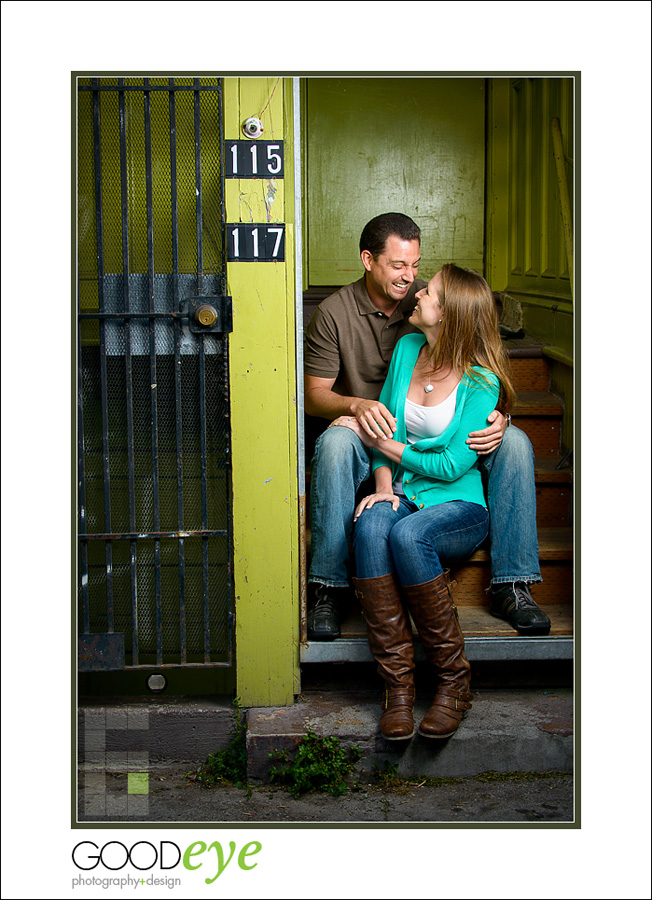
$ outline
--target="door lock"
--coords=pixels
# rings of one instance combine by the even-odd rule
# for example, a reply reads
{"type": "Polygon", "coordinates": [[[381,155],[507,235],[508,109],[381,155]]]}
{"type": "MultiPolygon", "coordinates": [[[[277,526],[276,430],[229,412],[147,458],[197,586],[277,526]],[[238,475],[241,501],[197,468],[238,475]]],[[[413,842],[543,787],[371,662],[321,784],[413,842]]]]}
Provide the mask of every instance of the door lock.
{"type": "Polygon", "coordinates": [[[198,334],[217,333],[229,333],[233,331],[232,314],[232,298],[227,296],[207,294],[199,296],[191,296],[181,301],[180,310],[183,317],[187,319],[187,326],[190,332],[198,334]]]}
{"type": "Polygon", "coordinates": [[[194,313],[194,317],[198,324],[204,327],[210,327],[214,325],[218,318],[217,310],[211,304],[202,304],[201,306],[197,307],[194,313]]]}

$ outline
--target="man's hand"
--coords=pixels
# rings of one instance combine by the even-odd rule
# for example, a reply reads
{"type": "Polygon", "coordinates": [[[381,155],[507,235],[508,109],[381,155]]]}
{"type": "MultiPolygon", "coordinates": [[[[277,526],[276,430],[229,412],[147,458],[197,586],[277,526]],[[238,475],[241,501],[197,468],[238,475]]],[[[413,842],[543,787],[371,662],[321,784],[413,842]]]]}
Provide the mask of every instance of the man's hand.
{"type": "Polygon", "coordinates": [[[508,419],[497,410],[495,410],[490,413],[487,420],[492,424],[483,430],[470,433],[466,443],[472,449],[477,451],[478,455],[487,455],[491,453],[499,447],[508,424],[508,419]]]}
{"type": "Polygon", "coordinates": [[[335,426],[346,427],[354,432],[366,447],[371,448],[375,445],[376,441],[367,434],[354,416],[340,416],[331,423],[328,428],[335,426]]]}
{"type": "Polygon", "coordinates": [[[396,430],[396,420],[380,401],[356,397],[348,397],[334,393],[332,388],[336,380],[305,375],[305,410],[308,414],[334,420],[340,417],[353,416],[369,438],[391,438],[396,430]]]}
{"type": "Polygon", "coordinates": [[[351,411],[364,431],[372,438],[392,438],[396,428],[396,419],[381,402],[358,398],[351,405],[351,411]]]}

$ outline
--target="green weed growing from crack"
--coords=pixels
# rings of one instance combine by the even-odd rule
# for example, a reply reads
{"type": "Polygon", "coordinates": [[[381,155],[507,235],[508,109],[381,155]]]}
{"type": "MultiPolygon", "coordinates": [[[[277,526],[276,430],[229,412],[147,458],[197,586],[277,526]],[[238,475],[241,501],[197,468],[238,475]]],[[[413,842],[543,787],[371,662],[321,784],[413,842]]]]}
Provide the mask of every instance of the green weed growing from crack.
{"type": "Polygon", "coordinates": [[[374,764],[372,767],[372,778],[384,792],[406,792],[410,786],[402,777],[398,775],[398,766],[390,764],[388,760],[384,760],[383,769],[374,764]]]}
{"type": "Polygon", "coordinates": [[[270,782],[285,786],[295,799],[308,792],[325,792],[337,797],[342,796],[352,789],[350,778],[361,755],[360,748],[356,745],[348,749],[341,746],[339,739],[334,737],[321,737],[309,729],[299,742],[297,750],[291,759],[286,751],[273,751],[269,756],[281,765],[270,767],[270,782]]]}
{"type": "Polygon", "coordinates": [[[188,772],[186,778],[205,787],[214,787],[219,784],[245,787],[247,779],[246,724],[244,712],[241,708],[239,699],[235,698],[233,702],[233,721],[230,731],[230,738],[228,744],[223,748],[208,756],[203,765],[195,772],[188,772]]]}

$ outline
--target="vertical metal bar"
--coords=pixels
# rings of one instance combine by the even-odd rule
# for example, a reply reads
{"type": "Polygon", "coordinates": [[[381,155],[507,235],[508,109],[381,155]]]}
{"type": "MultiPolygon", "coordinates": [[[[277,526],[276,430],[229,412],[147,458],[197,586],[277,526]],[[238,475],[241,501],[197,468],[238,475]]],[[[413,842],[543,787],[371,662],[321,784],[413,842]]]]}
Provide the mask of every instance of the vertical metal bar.
{"type": "MultiPolygon", "coordinates": [[[[208,528],[207,458],[207,441],[205,401],[206,395],[205,346],[205,335],[199,335],[199,396],[200,430],[201,476],[201,513],[202,529],[208,528]]],[[[208,538],[202,537],[202,544],[203,604],[204,662],[210,662],[210,633],[209,598],[208,538]]]]}
{"type": "MultiPolygon", "coordinates": [[[[100,100],[99,91],[95,90],[93,95],[94,162],[96,207],[96,231],[98,290],[98,305],[100,314],[105,311],[104,292],[104,271],[102,193],[101,149],[100,138],[100,100]]],[[[100,381],[102,433],[104,509],[104,527],[106,533],[111,533],[110,474],[109,457],[108,396],[105,322],[101,319],[99,323],[100,381]]],[[[105,554],[107,613],[107,630],[113,632],[113,583],[112,544],[110,540],[106,542],[105,554]]],[[[99,78],[92,78],[92,85],[99,86],[99,78]]]]}
{"type": "MultiPolygon", "coordinates": [[[[218,79],[218,121],[220,156],[220,199],[222,234],[221,284],[220,288],[222,295],[227,295],[226,230],[225,194],[224,135],[223,104],[223,78],[218,79]]],[[[224,344],[226,345],[226,338],[224,338],[224,344]]]]}
{"type": "MultiPolygon", "coordinates": [[[[78,439],[78,487],[79,521],[78,530],[80,535],[86,534],[86,503],[85,480],[85,445],[83,411],[83,380],[80,320],[78,320],[77,336],[78,346],[78,382],[77,386],[78,398],[78,413],[77,417],[78,439]]],[[[82,617],[83,632],[86,634],[90,633],[90,615],[88,585],[88,568],[87,541],[81,540],[80,549],[82,617]]],[[[78,280],[78,311],[80,304],[79,279],[78,280]]]]}
{"type": "MultiPolygon", "coordinates": [[[[180,307],[179,296],[178,210],[177,159],[176,128],[176,101],[174,89],[174,79],[170,77],[169,108],[171,186],[172,257],[173,279],[173,296],[174,310],[178,311],[180,307]]],[[[183,462],[182,394],[181,385],[181,349],[182,327],[180,320],[174,322],[175,334],[175,405],[178,530],[184,531],[183,462]]],[[[185,665],[187,659],[186,615],[185,602],[185,544],[183,538],[178,538],[179,609],[180,627],[180,662],[185,665]]]]}
{"type": "MultiPolygon", "coordinates": [[[[148,270],[148,289],[149,311],[155,313],[154,288],[154,242],[151,125],[151,108],[149,86],[149,78],[144,78],[145,145],[146,167],[147,246],[148,270]]],[[[153,515],[154,532],[160,531],[160,497],[158,433],[157,380],[156,344],[156,321],[152,318],[149,325],[149,344],[150,366],[152,463],[153,515]]],[[[155,602],[156,628],[157,665],[163,665],[163,638],[160,540],[155,538],[154,545],[155,602]]]]}
{"type": "MultiPolygon", "coordinates": [[[[197,277],[198,295],[203,293],[203,217],[201,163],[200,104],[199,77],[193,80],[194,86],[194,137],[195,159],[196,197],[197,257],[197,277]]],[[[208,528],[207,477],[207,444],[205,400],[206,393],[205,352],[205,335],[199,335],[199,396],[200,428],[202,527],[208,528]]],[[[208,565],[208,538],[202,538],[203,609],[204,662],[210,662],[209,572],[208,565]]]]}
{"type": "Polygon", "coordinates": [[[200,103],[199,78],[194,78],[195,89],[194,94],[194,135],[195,157],[196,195],[196,214],[197,248],[198,290],[198,294],[203,294],[203,228],[201,162],[200,110],[200,103]]]}
{"type": "MultiPolygon", "coordinates": [[[[125,375],[126,397],[128,494],[130,531],[136,532],[134,423],[133,406],[133,382],[131,336],[131,319],[126,319],[125,324],[125,375]]],[[[120,151],[121,196],[123,301],[125,312],[130,310],[128,219],[128,191],[127,172],[125,92],[119,91],[119,129],[120,151]]],[[[136,541],[130,541],[130,586],[132,641],[132,664],[137,666],[139,653],[138,638],[137,552],[136,541]]],[[[124,86],[124,79],[120,78],[118,82],[119,86],[124,86]]]]}

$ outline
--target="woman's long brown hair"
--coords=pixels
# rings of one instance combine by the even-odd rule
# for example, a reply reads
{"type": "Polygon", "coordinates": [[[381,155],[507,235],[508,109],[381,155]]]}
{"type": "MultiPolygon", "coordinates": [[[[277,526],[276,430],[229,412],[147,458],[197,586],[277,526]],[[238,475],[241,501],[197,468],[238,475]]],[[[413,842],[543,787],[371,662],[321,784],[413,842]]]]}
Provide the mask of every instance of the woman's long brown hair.
{"type": "Polygon", "coordinates": [[[471,372],[471,366],[482,366],[493,372],[499,380],[501,388],[499,408],[505,414],[511,409],[515,396],[509,372],[509,360],[500,336],[496,306],[492,290],[484,278],[476,272],[448,263],[441,268],[442,285],[438,299],[443,314],[442,326],[430,359],[435,372],[448,363],[459,376],[465,375],[476,381],[484,380],[480,374],[471,372]]]}

